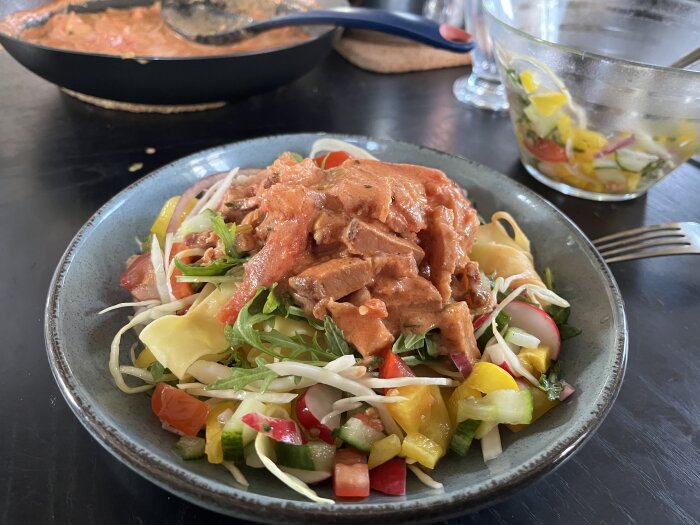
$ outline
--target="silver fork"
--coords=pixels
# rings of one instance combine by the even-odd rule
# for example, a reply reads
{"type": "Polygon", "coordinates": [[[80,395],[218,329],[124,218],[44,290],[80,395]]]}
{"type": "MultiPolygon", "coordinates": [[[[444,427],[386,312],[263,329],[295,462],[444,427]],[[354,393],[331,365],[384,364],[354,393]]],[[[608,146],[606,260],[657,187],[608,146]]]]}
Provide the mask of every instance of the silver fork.
{"type": "Polygon", "coordinates": [[[700,254],[700,224],[695,222],[679,222],[659,225],[647,226],[628,230],[602,237],[593,241],[593,243],[607,263],[611,263],[644,258],[673,255],[700,254]]]}

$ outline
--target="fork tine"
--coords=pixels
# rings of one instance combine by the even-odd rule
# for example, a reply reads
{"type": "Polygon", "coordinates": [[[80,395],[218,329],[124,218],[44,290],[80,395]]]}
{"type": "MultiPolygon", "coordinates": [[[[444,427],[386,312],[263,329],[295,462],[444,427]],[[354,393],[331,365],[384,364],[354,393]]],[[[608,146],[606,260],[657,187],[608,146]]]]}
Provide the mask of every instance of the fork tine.
{"type": "Polygon", "coordinates": [[[691,244],[684,239],[664,239],[660,240],[649,240],[640,242],[636,244],[629,245],[613,249],[603,249],[599,251],[604,258],[626,252],[636,251],[640,251],[644,250],[661,246],[672,246],[680,248],[692,246],[691,244]]]}
{"type": "Polygon", "coordinates": [[[647,250],[629,254],[612,257],[604,257],[605,262],[609,264],[613,263],[645,258],[657,257],[660,256],[683,255],[689,255],[696,254],[700,255],[700,250],[687,246],[683,248],[676,248],[664,250],[647,250]]]}
{"type": "Polygon", "coordinates": [[[680,223],[669,223],[650,226],[645,226],[631,229],[616,233],[601,237],[591,242],[595,245],[597,245],[611,241],[621,239],[631,235],[641,234],[647,232],[666,230],[675,231],[682,229],[680,223]]]}
{"type": "Polygon", "coordinates": [[[673,231],[657,230],[647,231],[639,235],[630,236],[619,240],[614,240],[595,244],[599,251],[604,251],[617,246],[620,246],[634,242],[648,240],[664,238],[675,239],[685,238],[686,236],[684,232],[681,229],[673,231]]]}

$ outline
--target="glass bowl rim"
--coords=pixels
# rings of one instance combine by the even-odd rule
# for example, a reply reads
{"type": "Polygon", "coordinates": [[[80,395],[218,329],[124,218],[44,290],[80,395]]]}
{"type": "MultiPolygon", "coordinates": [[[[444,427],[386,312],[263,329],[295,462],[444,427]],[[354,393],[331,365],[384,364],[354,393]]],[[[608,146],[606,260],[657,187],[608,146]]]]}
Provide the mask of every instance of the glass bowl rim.
{"type": "Polygon", "coordinates": [[[584,51],[577,48],[553,42],[533,35],[505,21],[495,13],[493,7],[495,0],[483,0],[484,10],[491,19],[508,30],[513,32],[526,39],[546,46],[555,49],[582,57],[593,58],[600,60],[619,64],[627,67],[644,70],[655,70],[678,75],[690,81],[693,76],[700,81],[700,71],[694,71],[692,70],[647,64],[630,60],[613,57],[594,52],[584,51]]]}

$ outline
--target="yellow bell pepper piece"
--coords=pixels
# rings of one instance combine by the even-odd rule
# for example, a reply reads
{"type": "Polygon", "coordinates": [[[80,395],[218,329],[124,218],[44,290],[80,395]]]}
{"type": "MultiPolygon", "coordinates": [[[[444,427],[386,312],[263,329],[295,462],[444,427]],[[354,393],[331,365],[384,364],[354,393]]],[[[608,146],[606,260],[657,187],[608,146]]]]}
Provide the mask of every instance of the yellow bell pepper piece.
{"type": "MultiPolygon", "coordinates": [[[[530,423],[531,424],[541,417],[551,409],[560,404],[559,400],[550,401],[547,396],[547,393],[533,386],[527,386],[532,395],[533,405],[532,419],[530,423]]],[[[529,425],[522,424],[520,425],[512,425],[508,424],[507,427],[514,432],[518,432],[529,425]]]]}
{"type": "Polygon", "coordinates": [[[426,467],[431,469],[434,468],[437,462],[444,454],[444,450],[440,445],[424,435],[419,433],[408,433],[402,444],[401,454],[406,457],[414,460],[426,467]]]}
{"type": "MultiPolygon", "coordinates": [[[[150,230],[152,234],[155,234],[161,246],[164,246],[167,227],[170,221],[171,217],[180,198],[180,196],[175,196],[166,201],[152,225],[150,230]]],[[[185,206],[185,208],[179,220],[182,221],[186,215],[194,206],[197,200],[193,199],[185,206]]]]}
{"type": "Polygon", "coordinates": [[[607,143],[606,137],[600,133],[582,128],[575,128],[573,136],[573,147],[577,149],[582,150],[586,153],[595,153],[604,149],[607,143]]]}
{"type": "Polygon", "coordinates": [[[625,172],[625,175],[627,175],[627,191],[630,192],[635,191],[641,179],[641,172],[625,172]]]}
{"type": "Polygon", "coordinates": [[[567,97],[563,93],[551,91],[553,92],[548,92],[530,95],[530,100],[532,104],[537,110],[541,114],[546,117],[552,116],[557,111],[566,103],[567,97]]]}
{"type": "Polygon", "coordinates": [[[449,412],[441,394],[439,386],[431,385],[429,389],[434,401],[431,408],[430,416],[420,427],[418,431],[441,446],[444,452],[446,452],[452,436],[453,428],[449,412]]]}
{"type": "Polygon", "coordinates": [[[472,397],[477,399],[482,397],[481,392],[477,390],[465,381],[463,381],[452,393],[447,403],[448,410],[451,420],[453,426],[456,426],[456,419],[458,404],[460,400],[472,397]]]}
{"type": "Polygon", "coordinates": [[[396,434],[392,434],[373,443],[371,446],[368,462],[368,468],[372,469],[394,458],[401,452],[402,444],[400,439],[396,434]]]}
{"type": "Polygon", "coordinates": [[[501,367],[492,363],[482,362],[477,362],[474,366],[470,374],[465,381],[470,387],[483,393],[487,394],[493,391],[506,389],[513,390],[519,390],[518,386],[513,377],[501,367]]]}
{"type": "Polygon", "coordinates": [[[157,360],[148,347],[145,347],[140,353],[135,361],[135,366],[139,368],[146,368],[157,360]]]}
{"type": "Polygon", "coordinates": [[[549,348],[545,345],[540,345],[536,348],[522,348],[518,354],[518,358],[520,362],[529,372],[537,375],[545,373],[550,368],[551,361],[549,353],[549,348]]]}
{"type": "Polygon", "coordinates": [[[571,119],[568,114],[563,113],[559,118],[557,124],[557,128],[559,132],[561,139],[564,144],[571,138],[573,138],[573,131],[574,129],[572,124],[571,119]]]}
{"type": "Polygon", "coordinates": [[[388,395],[395,396],[403,396],[408,400],[397,403],[387,404],[387,408],[392,416],[403,429],[407,432],[417,432],[426,422],[430,420],[432,407],[436,400],[432,396],[429,386],[423,385],[417,385],[413,386],[407,386],[389,390],[388,395]]]}
{"type": "Polygon", "coordinates": [[[236,404],[232,401],[228,401],[220,404],[210,409],[206,422],[205,433],[206,442],[205,445],[205,452],[210,463],[219,464],[223,462],[223,452],[221,438],[224,425],[218,421],[218,416],[228,409],[235,410],[236,404]]]}
{"type": "Polygon", "coordinates": [[[519,74],[520,81],[526,93],[531,93],[537,90],[539,86],[536,73],[531,70],[525,70],[519,74]]]}

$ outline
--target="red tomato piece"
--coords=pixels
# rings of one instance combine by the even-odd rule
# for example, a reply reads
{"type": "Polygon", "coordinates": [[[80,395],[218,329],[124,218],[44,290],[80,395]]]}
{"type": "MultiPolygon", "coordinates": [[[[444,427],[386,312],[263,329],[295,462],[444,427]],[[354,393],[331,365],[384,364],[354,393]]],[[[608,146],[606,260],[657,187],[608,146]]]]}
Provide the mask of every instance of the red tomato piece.
{"type": "MultiPolygon", "coordinates": [[[[190,283],[178,282],[176,277],[183,274],[179,268],[175,267],[171,276],[171,286],[174,298],[176,299],[181,299],[187,297],[193,293],[192,287],[190,283]]],[[[187,244],[176,242],[172,244],[170,255],[170,261],[180,252],[188,249],[187,244]]],[[[192,262],[193,257],[183,257],[181,262],[188,264],[192,262]]]]}
{"type": "Polygon", "coordinates": [[[372,469],[369,474],[370,478],[370,488],[389,495],[405,495],[406,489],[406,463],[404,458],[397,457],[372,469]]]}
{"type": "Polygon", "coordinates": [[[338,497],[361,498],[369,496],[370,486],[369,472],[365,455],[353,449],[345,448],[336,451],[333,482],[335,495],[338,497]]]}
{"type": "Polygon", "coordinates": [[[242,416],[241,421],[255,430],[267,436],[276,441],[293,445],[303,445],[301,433],[295,422],[291,420],[279,418],[268,417],[258,413],[250,413],[242,416]]]}
{"type": "Polygon", "coordinates": [[[339,166],[348,159],[352,158],[351,155],[344,151],[333,151],[323,155],[317,156],[314,160],[317,165],[318,166],[323,169],[329,169],[334,168],[339,166]]]}
{"type": "Polygon", "coordinates": [[[162,383],[157,383],[151,402],[153,412],[161,421],[188,436],[196,436],[206,421],[209,409],[208,405],[183,391],[175,387],[162,383]]]}
{"type": "Polygon", "coordinates": [[[533,142],[526,140],[525,143],[526,148],[536,157],[541,160],[549,162],[567,162],[568,160],[565,148],[552,140],[539,138],[533,142]]]}
{"type": "Polygon", "coordinates": [[[150,253],[145,253],[132,258],[126,270],[120,278],[120,286],[126,289],[131,293],[135,300],[140,301],[151,299],[159,299],[159,295],[155,279],[155,274],[151,259],[150,253]]]}

